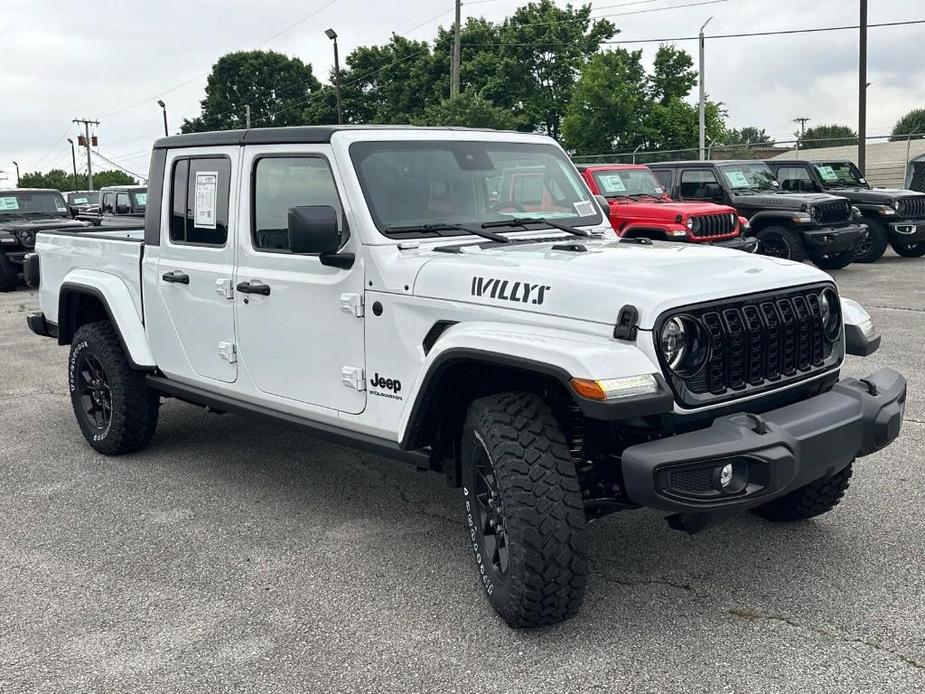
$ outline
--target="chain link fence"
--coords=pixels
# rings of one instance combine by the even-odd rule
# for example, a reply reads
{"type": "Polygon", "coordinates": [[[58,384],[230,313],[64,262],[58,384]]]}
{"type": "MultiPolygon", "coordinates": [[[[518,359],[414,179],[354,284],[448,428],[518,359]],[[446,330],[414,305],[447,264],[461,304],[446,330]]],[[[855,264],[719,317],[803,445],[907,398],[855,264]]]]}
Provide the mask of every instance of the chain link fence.
{"type": "MultiPolygon", "coordinates": [[[[908,188],[925,193],[925,133],[898,137],[876,136],[867,138],[865,142],[866,164],[864,173],[870,184],[876,187],[908,188]]],[[[854,137],[805,140],[777,141],[772,144],[729,144],[708,142],[704,152],[707,160],[739,159],[789,159],[842,161],[846,159],[858,164],[858,139],[854,137]]],[[[591,155],[574,156],[573,160],[579,164],[604,163],[641,164],[675,160],[700,160],[699,149],[650,150],[639,148],[634,151],[591,155]]]]}

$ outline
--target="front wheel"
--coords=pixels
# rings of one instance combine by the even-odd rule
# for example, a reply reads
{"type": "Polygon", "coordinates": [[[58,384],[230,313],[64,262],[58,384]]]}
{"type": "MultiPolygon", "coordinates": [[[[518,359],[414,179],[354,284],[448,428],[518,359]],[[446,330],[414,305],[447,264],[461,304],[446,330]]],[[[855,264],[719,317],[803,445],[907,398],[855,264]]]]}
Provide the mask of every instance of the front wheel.
{"type": "Polygon", "coordinates": [[[865,238],[860,241],[855,249],[854,262],[867,263],[875,262],[883,255],[887,247],[889,240],[889,234],[885,226],[879,221],[875,219],[865,217],[863,221],[868,227],[868,232],[865,238]]]}
{"type": "Polygon", "coordinates": [[[561,429],[548,406],[539,397],[528,393],[506,393],[477,399],[467,413],[461,445],[463,492],[468,532],[482,586],[496,612],[512,627],[534,627],[554,624],[575,615],[582,604],[587,578],[587,550],[584,536],[585,516],[575,467],[561,429]]]}
{"type": "Polygon", "coordinates": [[[798,262],[804,261],[807,256],[806,248],[801,233],[789,227],[773,225],[763,229],[756,234],[758,241],[758,253],[769,256],[792,260],[798,262]]]}
{"type": "Polygon", "coordinates": [[[792,492],[769,502],[755,509],[755,513],[769,520],[777,522],[791,522],[805,520],[828,512],[840,502],[849,485],[852,474],[852,464],[849,465],[834,475],[814,481],[792,492]]]}
{"type": "Polygon", "coordinates": [[[133,452],[144,448],[152,439],[157,423],[160,395],[146,385],[143,372],[131,368],[114,328],[107,320],[83,325],[77,330],[72,341],[69,362],[69,388],[74,412],[84,437],[95,450],[106,455],[116,455],[133,452]]]}
{"type": "Polygon", "coordinates": [[[891,243],[893,250],[899,255],[903,257],[916,258],[922,257],[925,253],[925,242],[912,242],[899,239],[894,239],[891,243]]]}
{"type": "Polygon", "coordinates": [[[813,263],[821,269],[828,270],[837,270],[842,269],[852,263],[855,259],[856,250],[852,249],[839,254],[821,255],[813,258],[813,263]]]}

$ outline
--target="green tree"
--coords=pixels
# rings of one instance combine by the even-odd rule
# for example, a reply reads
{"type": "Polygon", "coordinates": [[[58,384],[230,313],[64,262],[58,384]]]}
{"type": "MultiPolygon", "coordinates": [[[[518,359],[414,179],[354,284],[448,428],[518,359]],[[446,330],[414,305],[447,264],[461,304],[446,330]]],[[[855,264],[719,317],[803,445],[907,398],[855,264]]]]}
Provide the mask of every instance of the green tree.
{"type": "Polygon", "coordinates": [[[315,97],[322,85],[314,76],[311,65],[272,51],[241,51],[223,55],[214,65],[208,78],[200,116],[183,121],[182,132],[244,128],[246,107],[251,106],[252,124],[260,127],[296,125],[303,123],[305,104],[315,97]]]}
{"type": "Polygon", "coordinates": [[[807,149],[857,144],[857,133],[848,126],[836,124],[823,125],[807,128],[803,136],[798,138],[800,149],[807,149]]]}
{"type": "MultiPolygon", "coordinates": [[[[134,185],[138,183],[134,177],[119,170],[103,170],[98,172],[94,172],[93,177],[94,187],[98,189],[105,186],[122,185],[134,185]]],[[[87,182],[83,177],[83,186],[87,182]]]]}
{"type": "Polygon", "coordinates": [[[921,108],[910,111],[901,118],[897,122],[892,131],[891,140],[904,140],[911,135],[915,135],[914,139],[921,139],[925,134],[925,108],[921,108]]]}
{"type": "Polygon", "coordinates": [[[698,80],[697,71],[693,69],[693,59],[685,50],[668,45],[661,45],[657,50],[653,65],[653,74],[648,78],[651,95],[654,99],[664,104],[674,99],[682,99],[689,95],[698,80]]]}
{"type": "MultiPolygon", "coordinates": [[[[46,172],[31,172],[23,174],[21,178],[20,186],[24,188],[49,188],[59,190],[63,192],[86,189],[87,181],[85,174],[78,174],[77,178],[60,169],[53,169],[46,172]]],[[[135,178],[118,170],[102,170],[94,173],[93,178],[94,188],[112,185],[133,185],[138,183],[135,178]]]]}
{"type": "Polygon", "coordinates": [[[740,129],[731,129],[727,131],[723,137],[723,143],[727,145],[748,145],[771,146],[775,145],[775,140],[766,133],[765,129],[752,126],[746,126],[740,129]]]}
{"type": "Polygon", "coordinates": [[[628,151],[644,143],[645,117],[650,108],[649,97],[646,92],[646,76],[641,61],[642,51],[617,50],[595,54],[581,72],[562,124],[562,137],[564,146],[578,155],[628,151]]]}
{"type": "Polygon", "coordinates": [[[488,128],[503,130],[515,130],[523,124],[509,110],[496,107],[473,91],[466,91],[456,97],[444,100],[425,109],[424,116],[415,122],[420,125],[437,126],[450,126],[488,128]]]}
{"type": "Polygon", "coordinates": [[[567,4],[565,8],[558,7],[550,0],[539,0],[519,7],[512,16],[505,19],[499,28],[498,64],[496,72],[480,94],[500,107],[510,109],[531,129],[559,138],[562,124],[581,69],[598,50],[601,41],[611,38],[618,32],[613,24],[603,19],[591,20],[591,4],[576,9],[567,4]]]}

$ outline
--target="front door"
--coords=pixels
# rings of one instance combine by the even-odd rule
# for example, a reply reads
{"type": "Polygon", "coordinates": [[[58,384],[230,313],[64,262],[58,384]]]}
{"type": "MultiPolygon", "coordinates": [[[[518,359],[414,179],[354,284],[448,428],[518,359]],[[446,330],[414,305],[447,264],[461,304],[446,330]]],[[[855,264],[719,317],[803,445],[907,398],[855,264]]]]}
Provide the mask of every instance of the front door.
{"type": "Polygon", "coordinates": [[[328,205],[335,208],[340,224],[342,251],[357,251],[358,239],[350,237],[344,199],[338,192],[338,173],[327,156],[328,146],[307,147],[296,152],[282,146],[246,147],[241,175],[251,177],[247,195],[241,204],[241,219],[249,221],[239,227],[235,298],[241,359],[256,388],[265,394],[349,413],[362,413],[366,403],[364,368],[364,330],[361,299],[364,289],[363,267],[359,259],[348,269],[323,265],[317,255],[294,255],[288,250],[288,209],[298,206],[328,205]]]}
{"type": "Polygon", "coordinates": [[[169,215],[164,219],[157,273],[157,287],[182,350],[182,356],[176,353],[176,364],[164,364],[165,371],[179,373],[193,371],[191,375],[233,383],[237,377],[237,365],[232,284],[235,246],[233,236],[229,231],[237,226],[235,215],[237,148],[213,148],[203,155],[184,155],[168,160],[165,175],[165,194],[170,196],[169,215]]]}

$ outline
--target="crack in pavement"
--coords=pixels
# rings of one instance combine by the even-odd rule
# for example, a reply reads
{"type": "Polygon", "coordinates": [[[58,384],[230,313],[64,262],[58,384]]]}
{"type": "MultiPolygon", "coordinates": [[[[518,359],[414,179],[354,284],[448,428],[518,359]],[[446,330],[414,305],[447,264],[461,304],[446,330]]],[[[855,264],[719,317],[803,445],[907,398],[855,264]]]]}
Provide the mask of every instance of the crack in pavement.
{"type": "Polygon", "coordinates": [[[872,308],[891,310],[908,311],[920,313],[925,313],[925,308],[909,307],[886,306],[884,305],[876,305],[872,308]]]}
{"type": "Polygon", "coordinates": [[[69,392],[52,389],[37,389],[39,390],[19,391],[14,391],[0,392],[0,400],[45,395],[49,395],[70,396],[69,392]]]}
{"type": "Polygon", "coordinates": [[[803,623],[786,616],[762,613],[751,609],[733,607],[728,609],[728,614],[735,618],[752,621],[765,621],[781,623],[799,629],[807,630],[822,636],[848,643],[856,643],[889,655],[916,669],[925,670],[925,662],[919,661],[912,657],[894,650],[876,641],[853,635],[834,628],[826,628],[803,623]]]}

